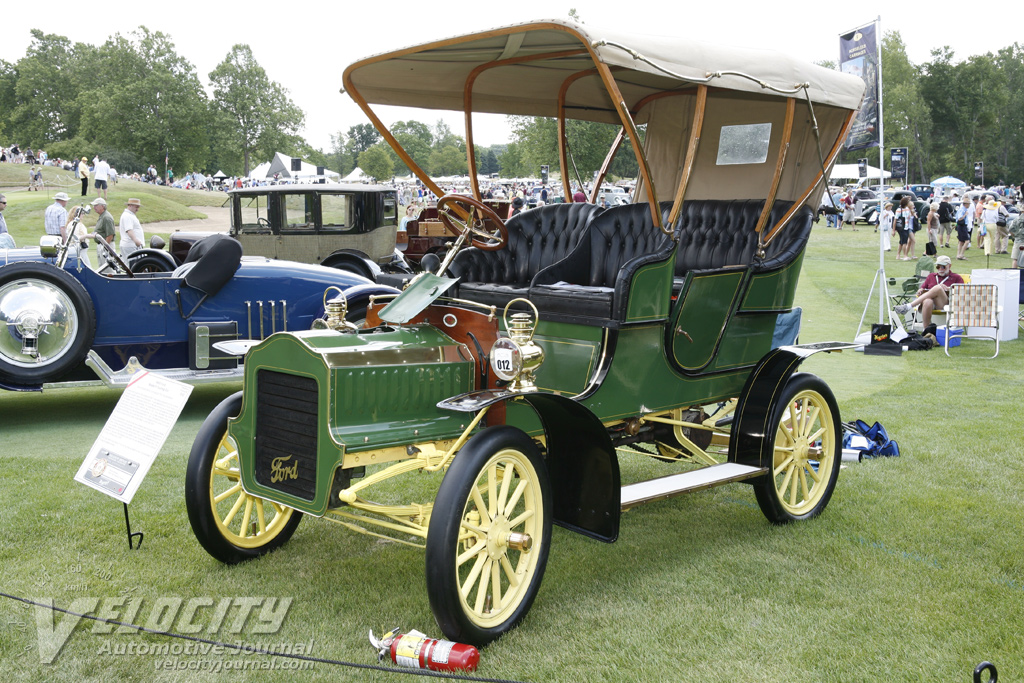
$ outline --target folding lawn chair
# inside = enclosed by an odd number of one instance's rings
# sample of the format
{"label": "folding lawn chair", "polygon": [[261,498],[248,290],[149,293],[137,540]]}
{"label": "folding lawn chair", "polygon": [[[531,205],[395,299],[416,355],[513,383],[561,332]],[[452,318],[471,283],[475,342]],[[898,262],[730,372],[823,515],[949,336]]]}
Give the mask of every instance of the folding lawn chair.
{"label": "folding lawn chair", "polygon": [[[949,303],[945,308],[947,315],[947,322],[944,347],[948,357],[951,338],[967,338],[988,339],[995,342],[995,353],[989,358],[995,358],[999,351],[999,315],[1002,307],[998,305],[998,291],[996,285],[984,284],[955,284],[949,290]],[[980,334],[969,334],[968,327],[981,328],[992,328],[996,331],[992,336]]]}

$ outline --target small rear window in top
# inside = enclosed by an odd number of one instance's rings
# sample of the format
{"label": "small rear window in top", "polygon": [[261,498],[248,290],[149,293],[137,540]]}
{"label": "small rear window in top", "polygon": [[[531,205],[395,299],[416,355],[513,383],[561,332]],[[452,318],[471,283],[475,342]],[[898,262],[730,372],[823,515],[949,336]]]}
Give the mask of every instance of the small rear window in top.
{"label": "small rear window in top", "polygon": [[771,123],[761,123],[727,126],[722,126],[718,148],[717,165],[757,164],[766,162],[771,133]]}

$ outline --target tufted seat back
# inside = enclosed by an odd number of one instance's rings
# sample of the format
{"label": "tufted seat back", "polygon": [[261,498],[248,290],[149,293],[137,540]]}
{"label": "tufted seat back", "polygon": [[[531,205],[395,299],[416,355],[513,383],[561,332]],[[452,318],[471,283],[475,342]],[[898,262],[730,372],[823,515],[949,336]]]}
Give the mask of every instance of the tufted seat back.
{"label": "tufted seat back", "polygon": [[650,208],[647,202],[620,206],[608,210],[595,221],[589,233],[590,250],[589,257],[589,280],[580,284],[597,287],[614,287],[623,265],[632,261],[638,257],[658,253],[670,247],[670,238],[652,224]]}
{"label": "tufted seat back", "polygon": [[674,245],[671,239],[653,224],[648,203],[612,207],[595,216],[579,245],[564,259],[542,270],[534,279],[529,291],[530,298],[541,311],[577,317],[624,322],[633,278],[643,266],[669,260]]}
{"label": "tufted seat back", "polygon": [[[731,266],[753,266],[756,271],[768,270],[783,265],[796,256],[806,243],[813,220],[813,212],[807,207],[802,208],[783,232],[768,245],[764,259],[758,263],[754,258],[759,238],[755,230],[765,200],[690,200],[685,203],[675,226],[679,237],[679,247],[676,258],[675,275],[679,279],[692,270],[711,270]],[[765,230],[770,229],[779,222],[793,204],[787,201],[775,201]]]}
{"label": "tufted seat back", "polygon": [[451,265],[450,272],[453,277],[460,277],[463,283],[485,282],[526,288],[538,271],[563,258],[577,245],[587,226],[595,215],[604,210],[600,207],[583,203],[545,205],[516,215],[507,222],[508,243],[503,249],[495,251],[483,251],[473,248],[465,249],[458,254]]}

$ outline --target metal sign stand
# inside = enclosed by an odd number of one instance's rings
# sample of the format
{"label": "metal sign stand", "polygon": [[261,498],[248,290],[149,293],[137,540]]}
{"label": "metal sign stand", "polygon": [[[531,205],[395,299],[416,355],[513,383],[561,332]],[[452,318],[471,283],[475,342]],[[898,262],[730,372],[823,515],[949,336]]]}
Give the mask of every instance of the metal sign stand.
{"label": "metal sign stand", "polygon": [[[128,503],[123,503],[126,527],[129,547],[130,550],[140,548],[143,540],[144,535],[143,532],[136,532],[134,534],[131,530],[128,507]],[[133,538],[138,537],[138,544],[133,547]]]}

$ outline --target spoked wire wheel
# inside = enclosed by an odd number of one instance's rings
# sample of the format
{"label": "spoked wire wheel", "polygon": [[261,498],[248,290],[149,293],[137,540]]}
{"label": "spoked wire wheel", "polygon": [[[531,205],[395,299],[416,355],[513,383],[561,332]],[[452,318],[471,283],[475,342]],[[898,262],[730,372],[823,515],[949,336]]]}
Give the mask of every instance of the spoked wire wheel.
{"label": "spoked wire wheel", "polygon": [[227,419],[239,412],[241,405],[241,391],[219,404],[202,425],[190,454],[186,475],[186,504],[192,529],[200,543],[211,555],[225,563],[233,564],[262,555],[282,545],[292,536],[302,516],[297,510],[245,493],[241,483],[239,453],[235,441],[227,433]]}
{"label": "spoked wire wheel", "polygon": [[820,513],[831,497],[839,471],[839,415],[833,395],[824,382],[813,375],[799,374],[792,378],[784,390],[775,432],[772,468],[771,474],[755,484],[755,491],[761,509],[770,520],[777,523],[810,518]]}
{"label": "spoked wire wheel", "polygon": [[219,444],[210,475],[210,505],[220,534],[230,543],[240,548],[260,548],[271,542],[286,529],[294,510],[276,503],[249,495],[242,488],[240,478],[237,446],[232,438],[225,435]]}
{"label": "spoked wire wheel", "polygon": [[427,579],[432,608],[444,634],[450,638],[482,646],[515,626],[525,615],[536,596],[546,564],[551,532],[551,499],[547,471],[533,442],[523,433],[511,427],[499,427],[480,433],[459,453],[442,483],[433,510],[427,538]]}

